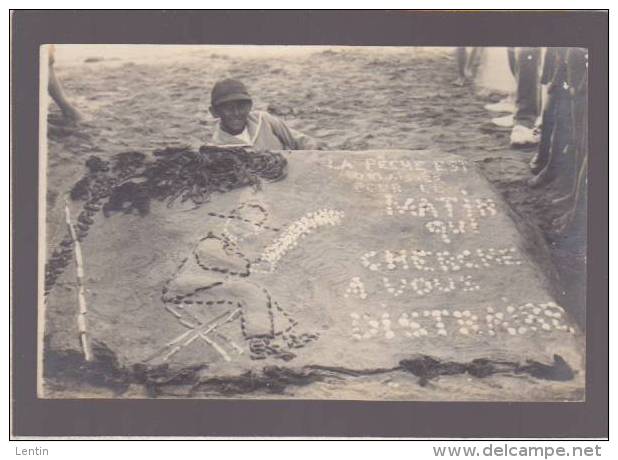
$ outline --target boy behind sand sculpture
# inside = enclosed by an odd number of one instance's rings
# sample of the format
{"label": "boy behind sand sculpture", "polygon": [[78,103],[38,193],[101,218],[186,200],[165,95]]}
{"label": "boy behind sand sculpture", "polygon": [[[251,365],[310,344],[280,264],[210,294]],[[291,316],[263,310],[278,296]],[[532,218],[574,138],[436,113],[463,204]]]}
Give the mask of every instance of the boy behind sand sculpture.
{"label": "boy behind sand sculpture", "polygon": [[226,79],[217,82],[212,89],[210,111],[213,116],[218,119],[212,141],[215,145],[230,146],[248,146],[258,151],[269,150],[305,150],[318,149],[319,145],[309,137],[297,131],[290,129],[281,119],[262,111],[252,111],[252,99],[243,83],[233,79]]}

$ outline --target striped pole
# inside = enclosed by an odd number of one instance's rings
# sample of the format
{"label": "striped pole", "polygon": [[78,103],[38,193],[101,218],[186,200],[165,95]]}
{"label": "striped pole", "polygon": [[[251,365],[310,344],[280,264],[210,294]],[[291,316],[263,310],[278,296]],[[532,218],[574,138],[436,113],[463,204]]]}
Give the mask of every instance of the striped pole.
{"label": "striped pole", "polygon": [[73,242],[74,248],[74,253],[76,265],[76,280],[78,291],[78,313],[77,320],[79,335],[84,357],[86,361],[92,361],[92,352],[90,343],[87,332],[87,322],[86,318],[87,310],[83,279],[84,277],[83,262],[81,246],[77,238],[75,230],[71,220],[68,202],[65,201],[65,220]]}

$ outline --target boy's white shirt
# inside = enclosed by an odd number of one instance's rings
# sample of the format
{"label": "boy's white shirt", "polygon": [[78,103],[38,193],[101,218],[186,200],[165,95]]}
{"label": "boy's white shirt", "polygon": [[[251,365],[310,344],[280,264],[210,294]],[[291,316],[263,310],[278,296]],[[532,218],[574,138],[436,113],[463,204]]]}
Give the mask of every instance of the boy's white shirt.
{"label": "boy's white shirt", "polygon": [[239,134],[234,136],[235,137],[241,141],[249,145],[253,145],[253,141],[247,127],[245,126],[244,130]]}

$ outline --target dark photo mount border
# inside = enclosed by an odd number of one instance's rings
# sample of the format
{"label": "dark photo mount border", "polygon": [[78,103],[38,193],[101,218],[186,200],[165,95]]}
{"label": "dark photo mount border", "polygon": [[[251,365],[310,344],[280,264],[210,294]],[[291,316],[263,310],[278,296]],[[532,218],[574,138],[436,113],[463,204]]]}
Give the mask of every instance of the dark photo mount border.
{"label": "dark photo mount border", "polygon": [[[607,11],[492,11],[466,12],[422,11],[69,11],[12,11],[11,34],[12,200],[13,275],[12,280],[12,437],[105,436],[206,436],[460,437],[503,438],[519,437],[544,438],[608,438],[608,389],[608,179],[608,49],[609,15]],[[456,46],[572,46],[589,48],[590,120],[590,159],[589,166],[586,402],[579,403],[391,402],[302,400],[48,400],[36,398],[37,304],[37,249],[39,65],[39,46],[47,43],[108,44],[202,44]]]}

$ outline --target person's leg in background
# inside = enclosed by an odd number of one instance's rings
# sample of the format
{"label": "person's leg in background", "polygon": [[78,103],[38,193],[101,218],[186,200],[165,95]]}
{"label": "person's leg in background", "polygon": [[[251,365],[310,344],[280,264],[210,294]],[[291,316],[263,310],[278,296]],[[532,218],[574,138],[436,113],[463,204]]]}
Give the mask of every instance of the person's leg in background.
{"label": "person's leg in background", "polygon": [[548,93],[548,102],[543,117],[543,124],[541,138],[541,145],[539,145],[539,154],[543,156],[544,167],[529,181],[529,185],[533,187],[543,186],[557,178],[561,180],[559,185],[564,185],[572,173],[573,164],[571,103],[570,93],[562,87],[557,87]]}
{"label": "person's leg in background", "polygon": [[507,50],[507,55],[510,71],[511,69],[512,76],[516,78],[516,61],[515,52],[516,48],[514,47],[508,47]]}
{"label": "person's leg in background", "polygon": [[48,90],[49,94],[61,110],[65,119],[72,122],[80,121],[83,117],[79,112],[69,101],[66,97],[60,83],[55,74],[54,66],[55,58],[55,49],[52,44],[49,51],[48,66]]}
{"label": "person's leg in background", "polygon": [[[509,95],[495,103],[487,104],[483,107],[488,111],[495,112],[509,113],[509,115],[492,119],[492,121],[495,125],[503,127],[513,127],[513,113],[515,112],[514,95],[510,92]],[[515,65],[514,48],[510,47],[506,49],[508,65],[512,75],[515,79]]]}
{"label": "person's leg in background", "polygon": [[534,145],[539,142],[540,137],[534,130],[535,124],[539,113],[540,73],[540,66],[541,48],[531,48],[525,47],[515,49],[515,65],[517,85],[515,102],[516,108],[514,116],[514,125],[511,134],[511,145],[514,147],[522,147]]}
{"label": "person's leg in background", "polygon": [[542,107],[541,112],[542,116],[541,121],[541,134],[539,147],[529,164],[532,173],[536,175],[543,170],[549,161],[552,135],[556,116],[556,98],[553,97],[549,89],[556,74],[556,69],[559,64],[559,52],[557,48],[550,47],[544,49],[542,53],[544,57],[543,61],[541,79],[541,88]]}
{"label": "person's leg in background", "polygon": [[536,175],[540,173],[545,168],[549,162],[552,137],[556,120],[557,106],[557,100],[553,93],[551,94],[548,93],[544,109],[542,115],[542,126],[539,146],[536,153],[530,162],[530,168],[532,173]]}
{"label": "person's leg in background", "polygon": [[454,84],[458,86],[463,86],[468,82],[466,74],[467,56],[467,52],[465,47],[457,47],[455,50],[455,55],[457,66],[457,78]]}
{"label": "person's leg in background", "polygon": [[483,51],[483,47],[471,47],[468,53],[466,53],[465,74],[466,78],[471,81],[475,78],[480,64],[481,56]]}
{"label": "person's leg in background", "polygon": [[572,189],[563,197],[554,200],[554,204],[568,206],[567,210],[553,222],[556,233],[564,233],[573,221],[581,216],[585,222],[587,198],[587,173],[588,151],[588,90],[587,67],[587,50],[580,48],[570,48],[567,53],[567,85],[572,98],[572,118],[573,144],[575,148],[575,165]]}
{"label": "person's leg in background", "polygon": [[572,177],[575,166],[575,153],[576,149],[573,142],[572,96],[567,77],[566,48],[548,48],[543,71],[542,83],[547,85],[548,102],[545,107],[542,131],[543,143],[542,147],[546,147],[545,142],[549,142],[549,150],[540,150],[530,166],[535,166],[534,161],[536,158],[541,164],[545,164],[539,173],[529,181],[529,185],[533,187],[544,185],[558,178],[554,189],[571,189]]}

